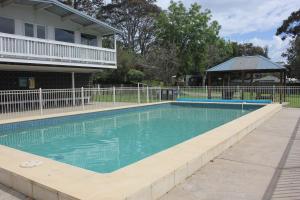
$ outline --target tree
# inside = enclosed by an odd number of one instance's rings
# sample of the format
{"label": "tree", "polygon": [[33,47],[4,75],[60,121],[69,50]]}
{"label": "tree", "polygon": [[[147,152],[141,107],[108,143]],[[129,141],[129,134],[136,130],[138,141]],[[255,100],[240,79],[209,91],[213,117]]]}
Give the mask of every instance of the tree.
{"label": "tree", "polygon": [[240,44],[236,42],[234,42],[232,43],[233,53],[233,57],[240,56],[251,56],[260,55],[265,57],[268,58],[268,47],[264,47],[264,48],[259,46],[255,46],[251,43],[246,43]]}
{"label": "tree", "polygon": [[207,64],[207,68],[212,67],[225,61],[232,57],[233,57],[233,50],[232,43],[224,40],[225,39],[220,39],[216,41],[215,44],[210,45],[208,48]]}
{"label": "tree", "polygon": [[127,75],[129,82],[133,83],[137,83],[142,81],[144,79],[145,75],[144,73],[138,70],[134,69],[130,69],[127,74]]}
{"label": "tree", "polygon": [[178,71],[180,63],[180,62],[177,55],[178,55],[177,48],[174,44],[165,44],[165,46],[164,47],[156,44],[156,45],[152,46],[151,49],[145,58],[144,58],[146,63],[151,66],[152,66],[149,71],[148,69],[148,74],[152,74],[151,79],[158,80],[162,82],[166,83],[166,85],[170,85],[172,82],[172,76],[174,76],[178,75]]}
{"label": "tree", "polygon": [[300,35],[300,8],[299,10],[292,13],[291,14],[287,19],[283,21],[282,25],[277,29],[276,35],[280,35],[283,40],[284,40],[288,37],[296,38],[297,37]]}
{"label": "tree", "polygon": [[89,15],[95,17],[98,12],[99,12],[100,8],[104,5],[103,0],[58,0],[61,1],[63,3],[68,5],[80,11],[84,12]]}
{"label": "tree", "polygon": [[290,45],[288,49],[281,55],[286,58],[289,66],[291,75],[300,78],[300,8],[299,10],[292,13],[291,14],[287,19],[283,21],[282,25],[277,29],[276,35],[277,35],[281,36],[282,40],[284,40],[288,38],[290,38]]}
{"label": "tree", "polygon": [[161,13],[156,23],[158,43],[165,47],[171,46],[175,47],[177,52],[180,63],[179,69],[179,73],[184,74],[204,74],[206,66],[206,57],[208,53],[208,49],[209,45],[214,44],[218,39],[218,35],[220,28],[219,24],[215,21],[211,21],[211,15],[209,10],[202,11],[201,6],[196,3],[192,4],[188,11],[181,2],[177,3],[171,1],[171,4],[166,12]]}
{"label": "tree", "polygon": [[112,84],[117,84],[130,83],[130,81],[128,77],[128,72],[132,69],[134,69],[138,62],[139,58],[140,57],[130,50],[120,47],[119,47],[117,51],[117,59],[118,61],[117,65],[117,69],[111,70],[112,69],[103,70],[103,71],[96,74],[94,78],[94,83],[99,84],[105,83]]}
{"label": "tree", "polygon": [[120,1],[115,1],[105,6],[103,6],[97,16],[101,20],[102,20],[115,27],[122,31],[123,34],[119,35],[121,41],[125,48],[131,49],[133,51],[142,55],[146,54],[154,40],[154,26],[155,18],[162,10],[155,4],[155,0],[122,0]]}

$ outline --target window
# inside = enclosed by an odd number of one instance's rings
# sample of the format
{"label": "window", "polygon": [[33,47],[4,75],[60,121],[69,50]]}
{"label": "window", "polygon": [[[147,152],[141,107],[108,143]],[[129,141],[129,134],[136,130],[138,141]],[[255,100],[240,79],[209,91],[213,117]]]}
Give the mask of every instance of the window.
{"label": "window", "polygon": [[25,23],[25,36],[30,37],[34,37],[34,25],[33,24]]}
{"label": "window", "polygon": [[20,77],[19,80],[19,87],[22,88],[27,88],[28,86],[28,78],[26,77]]}
{"label": "window", "polygon": [[46,37],[46,30],[45,26],[37,25],[37,38],[45,39]]}
{"label": "window", "polygon": [[65,42],[74,43],[74,32],[72,31],[56,28],[55,31],[55,40]]}
{"label": "window", "polygon": [[81,44],[93,46],[97,46],[97,36],[92,35],[88,34],[86,34],[82,33],[81,36]]}
{"label": "window", "polygon": [[0,32],[11,34],[14,34],[15,32],[15,26],[14,21],[15,20],[11,19],[0,17]]}

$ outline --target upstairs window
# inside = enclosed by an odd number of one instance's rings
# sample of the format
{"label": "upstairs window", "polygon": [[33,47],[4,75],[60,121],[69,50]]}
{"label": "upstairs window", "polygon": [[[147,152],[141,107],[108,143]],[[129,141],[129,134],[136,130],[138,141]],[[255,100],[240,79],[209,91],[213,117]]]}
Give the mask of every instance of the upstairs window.
{"label": "upstairs window", "polygon": [[58,41],[73,43],[75,42],[74,32],[72,31],[67,30],[63,29],[56,28],[55,31],[55,40]]}
{"label": "upstairs window", "polygon": [[25,36],[30,37],[34,37],[34,25],[33,24],[25,23]]}
{"label": "upstairs window", "polygon": [[46,27],[45,26],[37,25],[37,38],[44,39],[46,38]]}
{"label": "upstairs window", "polygon": [[88,34],[86,34],[82,33],[81,36],[81,44],[92,46],[97,46],[97,36],[92,35]]}
{"label": "upstairs window", "polygon": [[0,17],[0,32],[4,33],[13,34],[15,33],[15,24],[13,19],[3,18],[5,17]]}

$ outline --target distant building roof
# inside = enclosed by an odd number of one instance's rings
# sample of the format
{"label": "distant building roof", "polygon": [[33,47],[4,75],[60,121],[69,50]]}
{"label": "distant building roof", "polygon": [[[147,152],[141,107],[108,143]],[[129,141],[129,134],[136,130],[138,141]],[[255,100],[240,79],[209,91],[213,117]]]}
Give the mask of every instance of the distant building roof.
{"label": "distant building roof", "polygon": [[273,62],[269,59],[262,56],[242,56],[240,57],[235,57],[225,62],[218,65],[207,70],[207,72],[217,72],[236,71],[282,71],[287,69],[283,66],[277,63]]}
{"label": "distant building roof", "polygon": [[270,75],[257,79],[254,79],[253,82],[272,82],[279,83],[280,81],[280,79],[278,77]]}

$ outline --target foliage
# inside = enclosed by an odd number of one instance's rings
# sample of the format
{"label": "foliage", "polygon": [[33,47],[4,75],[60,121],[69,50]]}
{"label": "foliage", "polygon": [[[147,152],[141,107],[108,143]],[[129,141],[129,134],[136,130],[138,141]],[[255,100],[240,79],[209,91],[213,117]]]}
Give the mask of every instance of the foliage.
{"label": "foliage", "polygon": [[300,8],[299,10],[292,13],[287,19],[283,21],[283,23],[277,30],[276,35],[280,35],[284,41],[287,37],[292,37],[294,38],[300,35]]}
{"label": "foliage", "polygon": [[94,78],[94,83],[118,84],[129,83],[132,81],[128,79],[128,72],[135,67],[137,62],[139,58],[135,53],[130,50],[123,48],[119,48],[117,51],[117,61],[118,59],[117,69],[113,70],[108,69],[103,71],[96,74]]}
{"label": "foliage", "polygon": [[[158,84],[162,82],[169,85],[172,83],[172,77],[190,74],[191,75],[200,75],[205,76],[205,70],[235,56],[250,55],[262,55],[267,57],[268,49],[256,46],[250,43],[241,44],[224,40],[219,35],[219,31],[221,27],[218,22],[211,20],[212,16],[210,10],[203,10],[199,4],[194,3],[187,9],[182,2],[171,2],[168,10],[164,11],[155,4],[157,0],[112,0],[110,4],[104,5],[103,0],[60,0],[60,1],[101,20],[104,21],[122,31],[124,33],[118,36],[117,69],[114,70],[108,69],[94,75],[94,82],[104,84],[114,84],[131,83],[139,81]],[[112,46],[111,36],[104,36],[102,42],[104,48],[108,48]],[[297,52],[296,46],[291,46],[290,52]]]}
{"label": "foliage", "polygon": [[177,3],[171,1],[171,5],[169,6],[168,11],[161,13],[158,19],[156,24],[157,28],[157,37],[160,43],[165,47],[171,44],[176,47],[180,61],[179,73],[185,74],[192,73],[203,73],[205,69],[205,64],[203,61],[207,55],[207,50],[209,45],[214,43],[218,39],[218,35],[220,28],[219,24],[215,21],[211,21],[211,14],[209,10],[202,11],[201,6],[196,3],[192,4],[188,11],[184,6],[182,2]]}
{"label": "foliage", "polygon": [[131,83],[136,83],[140,82],[144,79],[145,75],[144,73],[138,70],[134,69],[130,69],[127,73],[128,79]]}
{"label": "foliage", "polygon": [[104,4],[103,5],[103,0],[58,0],[61,1],[63,3],[68,5],[80,11],[84,12],[89,15],[94,17],[99,10]]}
{"label": "foliage", "polygon": [[232,43],[233,53],[233,57],[240,56],[249,56],[260,55],[268,58],[268,48],[266,47],[263,48],[259,46],[255,46],[251,43],[246,43],[240,44],[236,42],[234,42]]}
{"label": "foliage", "polygon": [[164,44],[167,46],[163,47],[158,45],[153,46],[150,51],[145,58],[144,62],[151,65],[151,66],[155,66],[147,70],[149,76],[148,79],[153,79],[164,82],[168,85],[170,85],[172,81],[172,76],[174,76],[178,75],[178,70],[180,61],[179,60],[177,56],[178,54],[176,46],[173,44],[167,44],[169,45]]}
{"label": "foliage", "polygon": [[281,55],[286,58],[289,65],[291,75],[300,78],[300,26],[300,8],[299,10],[292,13],[287,19],[283,21],[283,23],[277,30],[276,35],[280,35],[283,41],[287,38],[291,38],[290,45],[288,49]]}
{"label": "foliage", "polygon": [[155,4],[155,0],[123,0],[121,1],[115,1],[103,7],[98,14],[98,18],[121,30],[123,34],[119,36],[122,43],[124,47],[130,49],[135,52],[144,55],[148,52],[149,47],[150,47],[154,40],[154,26],[155,18],[162,10]]}
{"label": "foliage", "polygon": [[223,39],[219,39],[213,44],[208,46],[208,54],[206,60],[208,68],[212,67],[225,61],[232,57],[233,57],[233,47],[232,43],[228,42]]}

